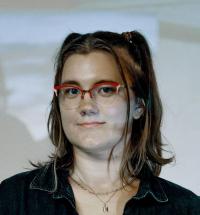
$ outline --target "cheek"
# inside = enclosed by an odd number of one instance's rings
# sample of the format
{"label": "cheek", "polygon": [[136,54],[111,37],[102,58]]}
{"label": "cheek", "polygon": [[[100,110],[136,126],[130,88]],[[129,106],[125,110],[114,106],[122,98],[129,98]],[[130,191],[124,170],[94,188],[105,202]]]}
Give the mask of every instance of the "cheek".
{"label": "cheek", "polygon": [[66,111],[62,110],[60,111],[61,113],[61,119],[63,128],[66,135],[67,136],[71,133],[72,125],[74,125],[75,121],[75,113],[74,113],[70,111]]}
{"label": "cheek", "polygon": [[127,109],[126,105],[123,105],[119,106],[117,108],[115,107],[110,107],[105,110],[104,111],[104,115],[107,121],[112,122],[118,124],[124,123],[126,119],[126,115]]}
{"label": "cheek", "polygon": [[[123,131],[126,125],[127,119],[127,104],[125,103],[121,105],[120,105],[116,108],[117,107],[112,107],[106,110],[106,118],[108,122],[109,120],[110,126],[111,128],[112,126],[112,132],[115,133],[122,134]],[[134,99],[131,99],[130,102],[129,123],[128,128],[128,133],[132,132],[133,115],[135,104],[135,103]]]}
{"label": "cheek", "polygon": [[107,123],[108,128],[108,132],[107,132],[109,136],[112,136],[121,137],[122,134],[125,126],[126,120],[127,109],[126,104],[121,104],[123,105],[118,105],[116,109],[116,107],[110,107],[103,111],[104,113],[105,120]]}

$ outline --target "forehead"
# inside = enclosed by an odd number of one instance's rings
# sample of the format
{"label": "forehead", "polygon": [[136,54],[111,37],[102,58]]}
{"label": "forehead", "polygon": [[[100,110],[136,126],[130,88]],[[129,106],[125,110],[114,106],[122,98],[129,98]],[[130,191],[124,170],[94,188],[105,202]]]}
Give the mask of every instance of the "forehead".
{"label": "forehead", "polygon": [[73,54],[69,57],[67,59],[64,65],[62,75],[62,82],[64,82],[70,80],[76,81],[82,84],[82,85],[87,84],[91,84],[100,80],[110,80],[114,81],[123,82],[122,81],[118,66],[114,58],[111,54],[102,51],[94,51],[88,54]]}

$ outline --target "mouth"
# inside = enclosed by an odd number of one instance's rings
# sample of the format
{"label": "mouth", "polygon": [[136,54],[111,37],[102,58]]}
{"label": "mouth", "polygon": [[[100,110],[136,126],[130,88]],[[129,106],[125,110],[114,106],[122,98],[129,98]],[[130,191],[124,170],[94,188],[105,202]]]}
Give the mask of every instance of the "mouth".
{"label": "mouth", "polygon": [[103,124],[105,124],[105,122],[83,122],[85,123],[80,123],[78,124],[79,126],[89,128],[101,126]]}

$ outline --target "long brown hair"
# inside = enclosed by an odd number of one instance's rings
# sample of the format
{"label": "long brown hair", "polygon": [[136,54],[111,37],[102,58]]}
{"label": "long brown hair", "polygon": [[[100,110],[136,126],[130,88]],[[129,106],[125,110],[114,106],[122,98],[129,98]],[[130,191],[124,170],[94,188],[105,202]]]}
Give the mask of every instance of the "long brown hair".
{"label": "long brown hair", "polygon": [[[124,147],[124,155],[121,165],[120,176],[123,181],[127,182],[126,175],[139,176],[142,168],[146,163],[154,175],[158,176],[161,171],[161,167],[166,164],[172,162],[174,157],[167,158],[163,158],[163,145],[160,131],[162,118],[162,106],[159,94],[150,51],[147,41],[142,34],[136,31],[128,32],[132,40],[128,40],[123,34],[105,31],[96,31],[98,32],[84,34],[72,33],[67,36],[62,45],[58,53],[56,60],[55,69],[56,71],[54,84],[58,86],[61,82],[61,78],[64,64],[68,57],[76,53],[85,54],[95,51],[102,51],[110,53],[114,57],[119,68],[120,73],[125,86],[127,87],[128,83],[125,77],[125,73],[129,75],[130,79],[134,82],[134,92],[137,97],[143,99],[145,106],[144,114],[137,120],[134,120],[132,130],[131,139]],[[60,168],[69,169],[73,168],[74,160],[73,148],[64,132],[61,121],[61,116],[57,97],[53,95],[50,112],[48,120],[48,129],[51,140],[55,147],[55,153],[51,156],[51,160],[56,164],[55,168],[58,169]],[[124,130],[125,140],[126,140],[130,110],[129,92],[126,87],[128,98],[126,124]],[[111,158],[112,150],[109,158]]]}

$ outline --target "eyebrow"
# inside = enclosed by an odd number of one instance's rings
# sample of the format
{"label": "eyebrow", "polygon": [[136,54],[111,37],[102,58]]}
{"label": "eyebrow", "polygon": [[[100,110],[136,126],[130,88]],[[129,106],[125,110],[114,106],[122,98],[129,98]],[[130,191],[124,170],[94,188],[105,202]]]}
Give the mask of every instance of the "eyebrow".
{"label": "eyebrow", "polygon": [[[70,84],[80,86],[82,85],[78,82],[73,80],[67,80],[61,83],[64,84]],[[93,84],[93,85],[102,83],[107,82],[117,82],[119,81],[107,80],[103,79],[103,80],[98,81],[94,83]]]}

